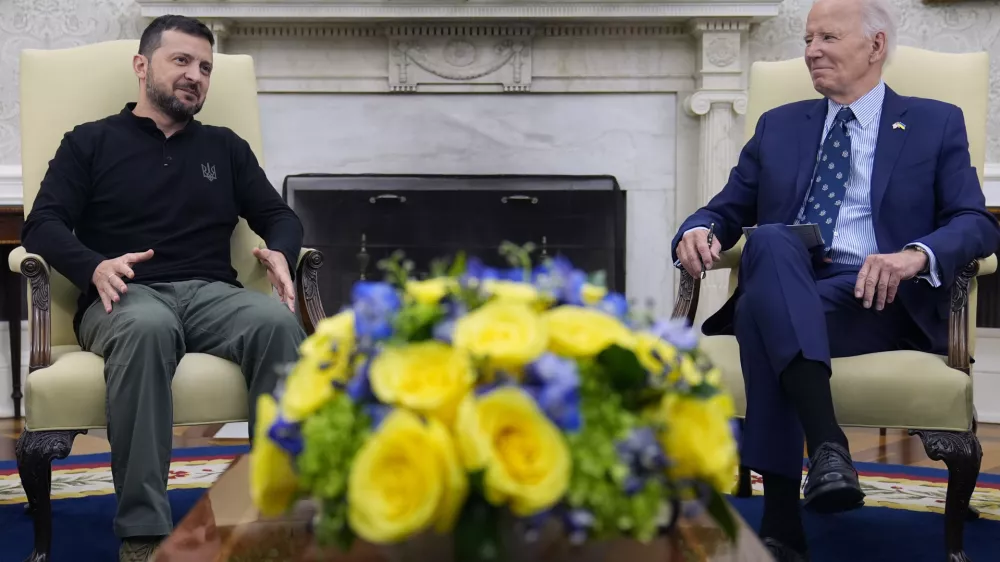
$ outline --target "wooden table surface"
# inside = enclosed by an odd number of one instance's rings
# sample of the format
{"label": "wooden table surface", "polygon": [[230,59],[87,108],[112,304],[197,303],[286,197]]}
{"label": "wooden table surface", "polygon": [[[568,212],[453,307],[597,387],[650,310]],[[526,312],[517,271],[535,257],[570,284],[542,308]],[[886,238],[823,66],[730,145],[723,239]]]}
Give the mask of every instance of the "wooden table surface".
{"label": "wooden table surface", "polygon": [[[433,547],[410,555],[388,554],[377,547],[357,540],[351,552],[322,551],[315,546],[308,527],[315,508],[303,501],[289,515],[274,519],[262,519],[252,505],[249,495],[249,457],[244,455],[238,458],[204,495],[179,524],[173,533],[160,547],[155,562],[262,562],[266,561],[395,562],[426,560],[448,562],[446,556],[431,554]],[[674,533],[647,546],[632,542],[614,543],[600,556],[592,557],[560,549],[556,553],[547,547],[538,559],[548,562],[572,561],[577,562],[645,561],[668,562],[771,562],[772,558],[757,538],[753,530],[736,514],[740,528],[737,544],[730,543],[712,521],[703,515],[692,518],[682,517]]]}

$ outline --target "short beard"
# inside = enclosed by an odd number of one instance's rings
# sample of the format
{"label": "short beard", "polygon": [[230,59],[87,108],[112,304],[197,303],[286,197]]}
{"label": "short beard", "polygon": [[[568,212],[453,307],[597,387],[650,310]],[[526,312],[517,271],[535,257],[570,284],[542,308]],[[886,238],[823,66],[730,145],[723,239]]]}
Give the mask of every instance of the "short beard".
{"label": "short beard", "polygon": [[191,106],[186,105],[174,95],[168,91],[162,90],[156,86],[155,80],[151,71],[147,73],[146,91],[147,97],[153,106],[157,107],[166,115],[177,122],[185,122],[201,111],[203,103],[198,103]]}

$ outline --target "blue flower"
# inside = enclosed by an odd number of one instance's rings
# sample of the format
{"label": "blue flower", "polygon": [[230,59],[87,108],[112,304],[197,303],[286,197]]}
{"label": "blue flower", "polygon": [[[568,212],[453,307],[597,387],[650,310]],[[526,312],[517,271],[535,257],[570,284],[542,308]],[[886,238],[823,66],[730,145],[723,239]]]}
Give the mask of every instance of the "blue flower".
{"label": "blue flower", "polygon": [[300,454],[304,447],[304,442],[301,433],[301,428],[299,424],[288,421],[279,415],[269,429],[268,436],[274,443],[294,456]]}
{"label": "blue flower", "polygon": [[617,442],[616,448],[619,458],[636,473],[641,474],[659,472],[667,468],[667,460],[652,428],[644,425],[633,429],[625,439]]}
{"label": "blue flower", "polygon": [[479,258],[473,257],[467,261],[465,273],[460,278],[460,283],[464,286],[469,286],[471,280],[502,279],[500,271],[495,268],[486,266]]}
{"label": "blue flower", "polygon": [[590,511],[581,508],[569,509],[563,516],[565,528],[569,531],[569,542],[573,545],[581,545],[586,541],[591,530],[596,523],[596,519]]}
{"label": "blue flower", "polygon": [[371,420],[371,430],[376,430],[381,423],[391,412],[393,408],[388,405],[380,403],[369,403],[364,406],[364,410]]}
{"label": "blue flower", "polygon": [[545,413],[557,426],[566,431],[578,431],[583,423],[580,411],[579,376],[576,362],[547,352],[533,363],[529,364],[525,370],[525,388],[533,397]]}
{"label": "blue flower", "polygon": [[355,315],[355,331],[358,338],[370,338],[376,341],[388,338],[392,333],[392,320],[401,303],[397,292],[390,284],[382,282],[370,282],[362,281],[355,284],[352,291],[352,305]]}
{"label": "blue flower", "polygon": [[596,306],[596,308],[621,320],[626,320],[629,310],[629,306],[625,296],[619,293],[608,293]]}
{"label": "blue flower", "polygon": [[354,375],[347,384],[345,390],[353,402],[358,403],[368,402],[376,400],[371,388],[369,376],[369,370],[371,358],[358,365]]}
{"label": "blue flower", "polygon": [[616,443],[616,451],[620,460],[625,464],[629,471],[623,483],[623,490],[628,496],[640,491],[651,478],[666,481],[665,472],[668,462],[653,430],[647,426],[642,426],[633,429],[626,438]]}
{"label": "blue flower", "polygon": [[651,329],[651,333],[673,345],[678,351],[683,352],[692,351],[697,347],[698,341],[698,335],[696,331],[693,327],[688,325],[685,319],[673,319],[664,321],[662,320],[655,323]]}
{"label": "blue flower", "polygon": [[547,261],[533,271],[533,282],[542,292],[554,296],[561,304],[582,305],[582,288],[586,281],[586,274],[582,271],[574,268],[571,262],[564,256],[560,255]]}
{"label": "blue flower", "polygon": [[435,325],[432,331],[433,338],[450,345],[452,342],[455,325],[455,320],[450,319],[446,319]]}

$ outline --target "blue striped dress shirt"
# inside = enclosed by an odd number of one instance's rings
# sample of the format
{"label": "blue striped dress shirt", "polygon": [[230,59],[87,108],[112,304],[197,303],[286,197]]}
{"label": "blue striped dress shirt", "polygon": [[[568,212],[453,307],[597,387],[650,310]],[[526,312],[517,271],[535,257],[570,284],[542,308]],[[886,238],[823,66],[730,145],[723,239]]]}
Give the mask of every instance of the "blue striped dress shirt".
{"label": "blue striped dress shirt", "polygon": [[[879,254],[872,218],[872,211],[870,198],[872,173],[878,136],[882,108],[885,95],[885,84],[881,80],[875,88],[848,106],[856,117],[846,124],[851,142],[851,171],[846,187],[843,204],[837,219],[830,255],[832,262],[861,266],[869,254]],[[929,275],[921,277],[936,287],[940,285],[937,273],[936,260],[932,251],[923,244],[913,243],[927,252],[929,259]],[[828,99],[828,109],[822,139],[828,135],[837,113],[845,106]],[[803,222],[805,215],[805,205],[809,195],[808,190],[796,222]],[[817,150],[818,157],[821,145]]]}

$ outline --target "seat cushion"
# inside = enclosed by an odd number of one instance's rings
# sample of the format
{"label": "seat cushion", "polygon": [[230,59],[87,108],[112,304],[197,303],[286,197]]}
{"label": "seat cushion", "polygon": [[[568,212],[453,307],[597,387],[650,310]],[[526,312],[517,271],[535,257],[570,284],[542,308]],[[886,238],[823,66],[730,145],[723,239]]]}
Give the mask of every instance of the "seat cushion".
{"label": "seat cushion", "polygon": [[[853,357],[833,359],[831,384],[837,418],[841,425],[850,426],[966,431],[971,427],[973,416],[973,394],[971,377],[960,371],[948,367],[944,357],[913,351],[893,351]],[[722,372],[725,386],[733,395],[739,417],[746,414],[746,396],[737,341],[733,336],[713,336],[701,338],[702,349]]]}
{"label": "seat cushion", "polygon": [[[25,383],[26,425],[30,430],[83,429],[101,428],[106,427],[104,363],[102,358],[92,353],[82,351],[76,346],[54,346],[52,350],[52,366],[29,373]],[[246,421],[248,414],[248,394],[246,381],[238,365],[208,354],[188,353],[180,360],[172,384],[174,425],[192,425]]]}

